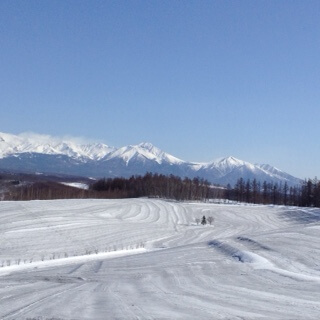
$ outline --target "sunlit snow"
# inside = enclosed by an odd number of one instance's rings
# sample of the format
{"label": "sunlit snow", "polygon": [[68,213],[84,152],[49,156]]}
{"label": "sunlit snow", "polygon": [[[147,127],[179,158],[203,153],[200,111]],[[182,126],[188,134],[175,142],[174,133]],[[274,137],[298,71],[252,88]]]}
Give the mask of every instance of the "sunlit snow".
{"label": "sunlit snow", "polygon": [[[0,202],[0,229],[1,239],[0,262],[0,319],[205,319],[320,319],[320,210],[283,207],[209,203],[183,203],[150,199],[128,199],[124,200],[71,200],[16,202]],[[214,217],[214,225],[197,225],[194,220],[204,215]]]}
{"label": "sunlit snow", "polygon": [[63,185],[74,187],[80,189],[87,190],[89,189],[89,185],[84,183],[76,182],[62,182]]}

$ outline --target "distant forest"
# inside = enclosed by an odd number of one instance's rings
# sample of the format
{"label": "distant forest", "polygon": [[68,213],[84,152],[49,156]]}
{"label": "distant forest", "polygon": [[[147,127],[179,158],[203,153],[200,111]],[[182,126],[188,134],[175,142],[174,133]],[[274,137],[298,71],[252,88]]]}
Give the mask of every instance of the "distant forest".
{"label": "distant forest", "polygon": [[91,190],[109,193],[112,195],[117,194],[121,197],[141,197],[143,196],[165,198],[179,200],[195,200],[206,201],[210,199],[220,199],[257,204],[263,204],[286,205],[308,207],[320,207],[320,183],[317,179],[311,180],[306,180],[301,186],[289,187],[287,183],[259,182],[255,179],[251,181],[240,178],[233,188],[229,185],[225,188],[218,186],[213,186],[206,180],[197,178],[191,179],[186,178],[182,179],[174,175],[167,176],[149,173],[144,176],[132,177],[129,179],[120,178],[99,180],[91,186]]}
{"label": "distant forest", "polygon": [[26,184],[16,185],[12,186],[7,192],[2,194],[2,200],[38,200],[60,199],[83,198],[127,198],[148,197],[168,199],[172,199],[180,201],[192,200],[201,201],[207,201],[210,199],[219,199],[258,204],[264,204],[287,205],[307,207],[320,207],[320,183],[317,179],[304,181],[300,186],[290,187],[285,183],[260,182],[256,180],[245,180],[240,177],[234,187],[229,186],[225,187],[211,185],[207,180],[196,178],[191,179],[187,178],[182,178],[172,175],[167,176],[160,174],[147,173],[143,176],[133,176],[129,178],[115,178],[101,179],[91,184],[88,190],[79,189],[61,184],[55,181],[46,182],[44,181]]}
{"label": "distant forest", "polygon": [[96,183],[92,184],[90,189],[99,192],[104,192],[111,195],[116,194],[120,197],[155,197],[179,200],[205,200],[213,198],[220,198],[224,196],[224,188],[212,186],[207,180],[196,178],[192,179],[186,178],[183,179],[173,175],[166,176],[161,174],[156,174],[148,173],[143,176],[133,176],[128,179],[123,178],[105,179],[98,180]]}
{"label": "distant forest", "polygon": [[224,194],[225,199],[233,200],[239,202],[244,202],[258,204],[263,204],[286,205],[306,207],[320,207],[320,182],[316,178],[313,180],[305,180],[300,186],[289,187],[287,183],[273,183],[264,181],[262,184],[255,179],[253,181],[240,178],[233,188],[229,185],[227,187]]}

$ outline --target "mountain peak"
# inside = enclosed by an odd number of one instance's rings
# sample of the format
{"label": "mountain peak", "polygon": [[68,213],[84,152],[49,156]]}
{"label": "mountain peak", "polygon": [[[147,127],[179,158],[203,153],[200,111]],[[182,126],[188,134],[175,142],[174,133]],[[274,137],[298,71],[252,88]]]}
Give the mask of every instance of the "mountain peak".
{"label": "mountain peak", "polygon": [[143,142],[139,144],[138,145],[138,146],[146,149],[150,150],[156,147],[151,143],[149,142]]}
{"label": "mountain peak", "polygon": [[148,142],[143,142],[139,144],[135,146],[133,146],[139,149],[143,149],[144,151],[149,152],[154,155],[159,156],[161,156],[164,152],[158,148],[153,145],[152,143]]}
{"label": "mountain peak", "polygon": [[230,157],[226,157],[225,160],[226,161],[234,163],[242,163],[243,161],[239,159],[232,156],[228,156]]}
{"label": "mountain peak", "polygon": [[232,156],[228,156],[230,157],[221,158],[214,161],[215,165],[222,166],[241,166],[245,164],[246,164],[246,162],[242,160],[236,158]]}
{"label": "mountain peak", "polygon": [[143,142],[137,145],[132,145],[120,148],[116,150],[108,156],[108,159],[120,158],[125,161],[128,166],[130,161],[136,159],[144,161],[154,161],[161,165],[164,161],[172,164],[182,163],[183,161],[167,153],[156,147],[152,144],[148,142]]}

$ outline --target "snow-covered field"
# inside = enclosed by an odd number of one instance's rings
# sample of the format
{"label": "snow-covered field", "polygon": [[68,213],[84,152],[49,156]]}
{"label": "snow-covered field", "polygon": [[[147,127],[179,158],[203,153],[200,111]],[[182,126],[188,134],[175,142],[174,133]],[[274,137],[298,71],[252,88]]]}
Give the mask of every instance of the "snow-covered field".
{"label": "snow-covered field", "polygon": [[[11,202],[0,202],[0,319],[6,319],[320,319],[320,210],[279,207],[226,204],[182,203],[150,199],[131,199],[127,200],[78,200]],[[204,215],[215,217],[214,225],[200,226],[193,222]]]}

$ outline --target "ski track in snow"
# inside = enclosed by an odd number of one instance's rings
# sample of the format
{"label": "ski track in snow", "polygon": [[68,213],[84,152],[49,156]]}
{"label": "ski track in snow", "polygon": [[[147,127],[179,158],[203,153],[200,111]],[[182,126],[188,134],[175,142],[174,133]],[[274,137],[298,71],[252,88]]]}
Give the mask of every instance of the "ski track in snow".
{"label": "ski track in snow", "polygon": [[[126,199],[122,200],[74,200],[11,202],[0,202],[0,319],[9,319],[205,319],[320,319],[320,210],[270,206],[238,205],[199,203],[183,203],[153,199]],[[213,226],[195,225],[195,219],[204,216],[214,216]]]}

